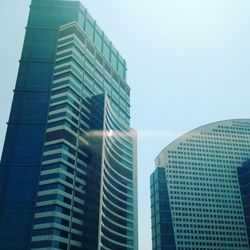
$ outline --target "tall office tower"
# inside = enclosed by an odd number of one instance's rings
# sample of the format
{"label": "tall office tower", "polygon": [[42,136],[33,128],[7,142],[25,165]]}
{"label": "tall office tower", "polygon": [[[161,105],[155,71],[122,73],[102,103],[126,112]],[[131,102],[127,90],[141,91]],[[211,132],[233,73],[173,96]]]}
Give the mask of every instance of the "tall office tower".
{"label": "tall office tower", "polygon": [[241,165],[250,158],[250,120],[246,119],[240,119],[238,120],[230,120],[217,122],[200,127],[180,137],[176,140],[168,145],[157,157],[155,161],[156,168],[154,172],[151,176],[151,199],[152,239],[153,249],[199,249],[228,250],[232,249],[237,250],[249,249],[247,229],[249,228],[249,212],[246,208],[249,203],[249,187],[245,184],[250,181],[246,178],[250,166]]}
{"label": "tall office tower", "polygon": [[11,250],[42,249],[138,249],[137,228],[137,177],[136,154],[136,132],[130,128],[130,89],[126,81],[126,62],[79,1],[45,0],[32,0],[31,7],[8,127],[0,167],[0,249]]}

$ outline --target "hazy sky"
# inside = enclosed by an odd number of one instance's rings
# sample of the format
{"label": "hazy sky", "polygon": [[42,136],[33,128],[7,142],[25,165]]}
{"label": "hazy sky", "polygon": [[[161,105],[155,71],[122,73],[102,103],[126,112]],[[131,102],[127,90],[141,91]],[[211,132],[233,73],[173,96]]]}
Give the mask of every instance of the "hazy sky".
{"label": "hazy sky", "polygon": [[[104,31],[127,61],[128,69],[128,82],[132,90],[131,95],[132,127],[138,130],[138,165],[139,187],[139,226],[140,250],[151,250],[149,177],[154,168],[154,159],[163,148],[179,135],[201,125],[219,120],[235,118],[249,118],[250,108],[250,0],[106,0],[81,0]],[[0,153],[2,148],[12,97],[24,35],[30,0],[1,1],[0,31],[1,29],[0,48],[1,89],[0,96],[1,103],[0,114]]]}

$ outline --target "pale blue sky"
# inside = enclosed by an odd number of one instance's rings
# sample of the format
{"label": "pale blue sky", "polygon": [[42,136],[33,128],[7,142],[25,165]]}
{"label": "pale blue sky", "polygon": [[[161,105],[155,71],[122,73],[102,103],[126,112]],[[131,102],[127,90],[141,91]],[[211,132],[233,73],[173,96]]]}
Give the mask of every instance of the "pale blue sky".
{"label": "pale blue sky", "polygon": [[[249,118],[250,110],[250,4],[249,0],[118,0],[82,0],[83,3],[127,61],[128,69],[128,82],[132,90],[132,125],[138,132],[139,211],[140,250],[151,250],[149,183],[149,177],[154,168],[154,159],[165,146],[178,136],[187,131],[204,124],[219,120],[235,118]],[[12,91],[14,87],[24,34],[30,0],[14,0],[10,1],[2,1],[1,6],[0,26],[1,30],[0,47],[0,65],[2,82],[0,96],[1,103],[0,116],[0,152],[4,138],[12,96]]]}

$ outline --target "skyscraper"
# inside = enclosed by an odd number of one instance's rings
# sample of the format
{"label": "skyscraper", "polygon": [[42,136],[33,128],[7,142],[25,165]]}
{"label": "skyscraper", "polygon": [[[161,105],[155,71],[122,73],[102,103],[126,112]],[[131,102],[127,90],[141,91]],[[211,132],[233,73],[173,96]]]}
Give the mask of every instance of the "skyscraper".
{"label": "skyscraper", "polygon": [[126,81],[126,62],[79,1],[43,0],[32,0],[28,23],[7,132],[0,167],[0,249],[12,250],[37,249],[137,249],[137,177],[136,154],[136,132],[130,128],[130,89]]}
{"label": "skyscraper", "polygon": [[156,168],[151,177],[151,205],[152,237],[153,249],[222,249],[226,250],[233,249],[249,249],[248,235],[249,227],[249,210],[247,206],[249,202],[248,182],[247,178],[249,163],[242,166],[250,157],[250,119],[237,119],[217,122],[200,127],[180,137],[165,148],[157,157],[155,161]]}

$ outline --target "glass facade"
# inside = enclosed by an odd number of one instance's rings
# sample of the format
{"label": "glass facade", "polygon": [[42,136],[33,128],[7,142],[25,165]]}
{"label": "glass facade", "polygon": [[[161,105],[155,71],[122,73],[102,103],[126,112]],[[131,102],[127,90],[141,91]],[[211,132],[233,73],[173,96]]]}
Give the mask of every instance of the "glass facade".
{"label": "glass facade", "polygon": [[166,178],[165,169],[158,167],[151,176],[150,179],[151,208],[152,240],[152,249],[155,250],[159,249],[162,250],[175,250],[175,243],[171,213],[168,192]]}
{"label": "glass facade", "polygon": [[[246,220],[243,208],[244,198],[241,193],[237,170],[240,171],[242,164],[250,158],[250,120],[244,119],[239,120],[230,120],[213,123],[196,129],[182,136],[167,146],[158,156],[155,161],[156,168],[162,168],[165,170],[168,195],[172,218],[172,222],[175,240],[176,249],[249,249]],[[154,205],[153,200],[150,205]],[[152,213],[153,220],[155,215]]]}
{"label": "glass facade", "polygon": [[137,189],[136,156],[136,133],[129,127],[130,117],[130,89],[126,82],[126,62],[115,48],[84,7],[78,1],[34,0],[32,2],[19,70],[0,168],[0,249],[12,250],[43,249],[137,249]]}
{"label": "glass facade", "polygon": [[[134,134],[127,124],[126,111],[118,104],[115,112],[112,106],[122,99],[126,100],[128,92],[121,92],[118,85],[112,84],[115,72],[113,68],[77,23],[71,23],[60,28],[58,40],[53,81],[50,100],[49,111],[38,194],[32,237],[32,249],[40,248],[45,242],[50,247],[54,246],[75,249],[134,249],[134,239],[136,232],[136,194],[136,182],[133,176],[136,172],[133,160]],[[54,222],[53,227],[58,232],[50,231],[51,226],[46,223],[51,217],[58,218],[58,223]],[[111,93],[105,91],[104,78],[111,85]],[[105,77],[106,72],[105,65],[109,70],[109,79]],[[97,54],[102,60],[102,65],[97,60]],[[116,75],[118,81],[123,81],[120,75]],[[102,77],[102,82],[94,76]],[[65,220],[65,225],[61,225],[61,220]]]}
{"label": "glass facade", "polygon": [[22,250],[28,248],[32,225],[32,219],[34,210],[37,187],[40,170],[40,164],[47,116],[48,104],[57,38],[57,30],[60,25],[78,19],[79,12],[76,3],[71,2],[69,5],[70,11],[65,7],[61,1],[43,1],[33,0],[30,8],[30,12],[20,63],[11,111],[1,160],[0,171],[0,249]]}
{"label": "glass facade", "polygon": [[250,161],[248,160],[242,164],[242,167],[238,168],[237,167],[239,181],[241,194],[243,206],[244,213],[246,226],[247,228],[248,242],[250,245]]}

